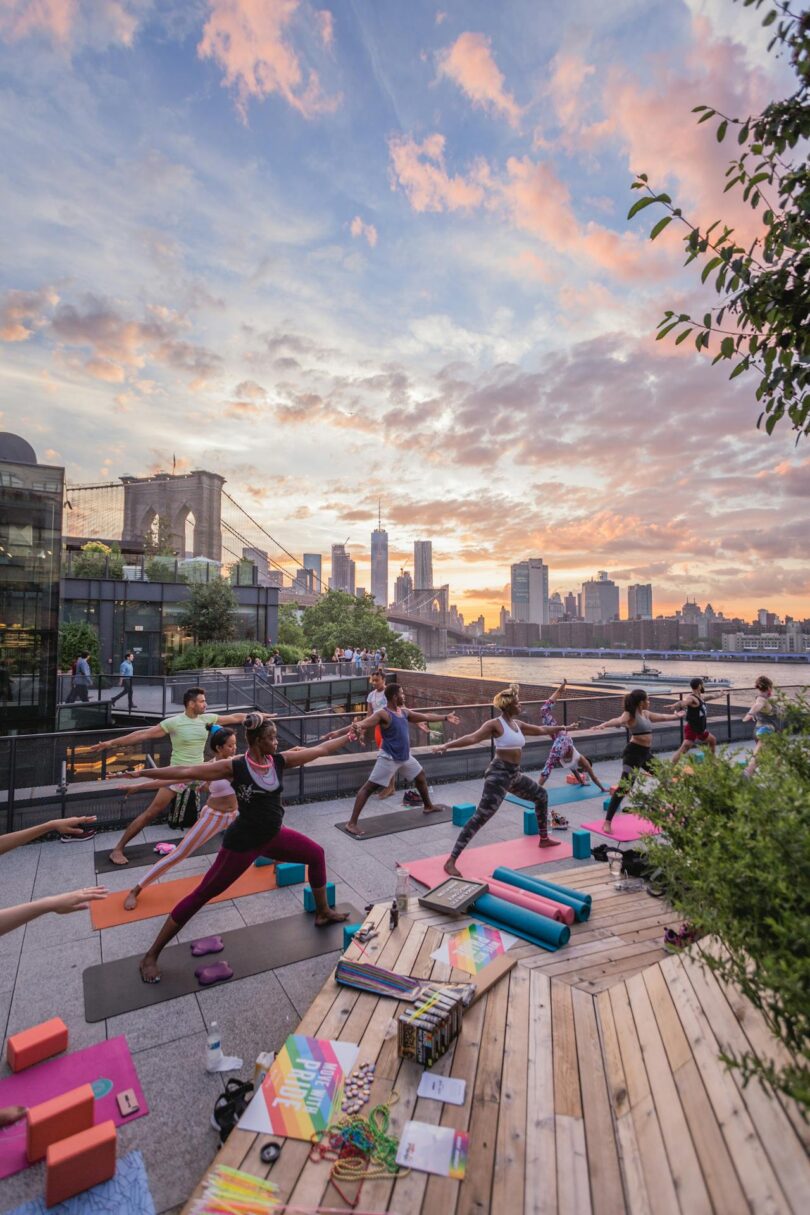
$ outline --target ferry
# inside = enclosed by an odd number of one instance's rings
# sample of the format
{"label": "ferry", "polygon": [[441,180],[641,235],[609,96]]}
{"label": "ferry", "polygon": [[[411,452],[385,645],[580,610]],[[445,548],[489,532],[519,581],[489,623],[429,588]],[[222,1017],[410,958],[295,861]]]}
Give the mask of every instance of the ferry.
{"label": "ferry", "polygon": [[[591,682],[607,687],[646,686],[668,688],[672,686],[688,686],[693,676],[669,675],[656,668],[648,666],[644,658],[640,669],[626,673],[621,672],[609,673],[605,667],[598,673],[591,677]],[[706,690],[732,687],[731,680],[724,678],[716,678],[706,675],[700,676]]]}

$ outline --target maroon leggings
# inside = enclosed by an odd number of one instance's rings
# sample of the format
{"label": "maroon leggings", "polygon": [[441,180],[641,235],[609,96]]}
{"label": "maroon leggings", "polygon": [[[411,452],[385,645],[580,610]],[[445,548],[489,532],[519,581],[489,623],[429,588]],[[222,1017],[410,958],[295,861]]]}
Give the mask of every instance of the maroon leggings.
{"label": "maroon leggings", "polygon": [[261,848],[243,852],[221,847],[213,863],[198,886],[175,906],[170,916],[181,927],[209,901],[229,888],[253,863],[261,855],[278,861],[303,863],[307,865],[310,886],[314,889],[325,887],[327,880],[324,849],[309,838],[289,828],[282,827],[272,840]]}

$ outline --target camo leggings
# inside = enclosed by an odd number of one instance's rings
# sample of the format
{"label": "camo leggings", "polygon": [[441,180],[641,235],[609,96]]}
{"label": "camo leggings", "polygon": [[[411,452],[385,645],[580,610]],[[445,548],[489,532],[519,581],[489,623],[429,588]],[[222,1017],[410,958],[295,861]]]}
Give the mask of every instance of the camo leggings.
{"label": "camo leggings", "polygon": [[540,838],[548,838],[548,796],[544,788],[520,770],[520,766],[495,757],[486,769],[483,792],[476,811],[461,831],[451,853],[451,859],[455,861],[474,836],[494,815],[500,807],[507,793],[512,792],[523,798],[534,802]]}

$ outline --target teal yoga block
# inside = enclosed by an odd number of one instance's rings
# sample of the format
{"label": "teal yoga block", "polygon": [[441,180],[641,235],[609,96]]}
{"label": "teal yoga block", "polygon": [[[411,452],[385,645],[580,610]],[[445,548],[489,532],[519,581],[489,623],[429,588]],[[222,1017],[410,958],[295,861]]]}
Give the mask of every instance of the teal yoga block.
{"label": "teal yoga block", "polygon": [[610,803],[611,798],[605,798],[603,801],[603,810],[607,813]]}
{"label": "teal yoga block", "polygon": [[351,942],[355,934],[359,931],[362,926],[359,922],[354,924],[347,924],[343,926],[343,949],[346,950]]}
{"label": "teal yoga block", "polygon": [[573,831],[572,836],[573,857],[579,859],[590,859],[591,851],[591,842],[590,831],[579,829]]}
{"label": "teal yoga block", "polygon": [[278,863],[276,874],[277,886],[281,887],[300,883],[305,881],[306,877],[306,869],[304,864],[300,863]]}
{"label": "teal yoga block", "polygon": [[262,867],[272,865],[276,863],[272,858],[263,856],[258,856],[254,862],[254,867]]}
{"label": "teal yoga block", "polygon": [[452,805],[452,821],[453,825],[461,827],[465,826],[475,812],[475,805],[471,803],[462,803]]}
{"label": "teal yoga block", "polygon": [[534,835],[539,835],[539,828],[536,815],[534,810],[524,810],[523,815],[523,834],[531,836]]}
{"label": "teal yoga block", "polygon": [[[304,888],[304,905],[305,911],[312,912],[316,910],[315,902],[311,886],[308,883]],[[329,907],[334,907],[336,897],[335,890],[335,886],[333,882],[328,882],[326,886],[327,902]]]}
{"label": "teal yoga block", "polygon": [[689,754],[689,759],[696,763],[700,763],[704,762],[705,758],[705,752],[701,750],[695,750]]}

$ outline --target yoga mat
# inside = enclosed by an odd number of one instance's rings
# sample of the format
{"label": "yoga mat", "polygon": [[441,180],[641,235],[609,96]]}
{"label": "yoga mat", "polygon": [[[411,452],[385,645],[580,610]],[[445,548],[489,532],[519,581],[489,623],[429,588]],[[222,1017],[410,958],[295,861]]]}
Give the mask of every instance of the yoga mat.
{"label": "yoga mat", "polygon": [[636,840],[643,836],[660,834],[660,829],[649,821],[645,819],[628,812],[629,813],[619,813],[612,821],[613,833],[607,833],[603,827],[603,820],[584,823],[583,828],[620,842],[628,842]]}
{"label": "yoga mat", "polygon": [[506,883],[556,901],[572,908],[578,922],[588,921],[591,910],[591,895],[581,895],[570,888],[517,872],[505,867],[494,870],[493,878]]}
{"label": "yoga mat", "polygon": [[570,927],[575,921],[575,914],[573,908],[529,891],[525,891],[507,883],[488,878],[489,893],[536,913],[566,924]]}
{"label": "yoga mat", "polygon": [[[97,850],[95,856],[95,873],[120,872],[127,871],[141,867],[150,867],[163,857],[154,851],[157,841],[128,845],[125,853],[129,860],[129,864],[125,866],[114,865],[110,860],[110,851]],[[217,835],[195,851],[192,855],[200,856],[213,854],[217,852],[221,844],[221,836]],[[183,836],[160,842],[181,844]]]}
{"label": "yoga mat", "polygon": [[[546,787],[550,806],[583,801],[598,796],[606,796],[597,786],[591,784],[583,787],[566,785]],[[505,800],[529,809],[534,809],[534,803],[510,793],[506,795]]]}
{"label": "yoga mat", "polygon": [[138,1150],[118,1159],[115,1174],[113,1178],[52,1207],[46,1207],[44,1196],[31,1200],[14,1209],[9,1215],[114,1215],[155,1215],[155,1206],[149,1189],[148,1178],[142,1155]]}
{"label": "yoga mat", "polygon": [[420,807],[403,807],[401,811],[365,817],[361,817],[359,825],[364,835],[358,837],[345,830],[346,822],[335,823],[336,828],[353,839],[372,838],[398,832],[410,830],[428,825],[452,822],[452,807],[446,807],[434,813],[425,814]]}
{"label": "yoga mat", "polygon": [[[42,1063],[0,1080],[0,1107],[18,1105],[33,1106],[86,1083],[92,1084],[96,1096],[95,1124],[113,1119],[118,1127],[148,1114],[149,1110],[124,1035],[114,1038]],[[4,1178],[28,1167],[26,1152],[26,1119],[0,1130],[0,1178]],[[115,1098],[117,1094],[128,1089],[134,1089],[140,1110],[126,1118],[121,1117]]]}
{"label": "yoga mat", "polygon": [[570,930],[568,926],[511,903],[491,894],[487,894],[480,897],[473,906],[471,914],[486,918],[487,922],[515,933],[525,939],[542,943],[547,947],[557,949],[566,944],[570,938]]}
{"label": "yoga mat", "polygon": [[[493,843],[487,847],[467,848],[456,862],[463,877],[473,880],[486,881],[497,866],[504,864],[520,867],[527,867],[555,860],[564,860],[572,857],[572,846],[564,841],[554,848],[539,849],[536,837],[522,836],[515,840]],[[439,855],[400,863],[415,880],[432,889],[448,878],[443,867],[449,855],[449,850]]]}
{"label": "yoga mat", "polygon": [[[124,910],[123,903],[127,895],[126,891],[113,892],[104,899],[91,903],[90,909],[92,924],[95,929],[102,929],[158,916],[168,915],[177,902],[195,889],[205,876],[200,874],[190,877],[157,882],[148,886],[139,896],[137,907],[132,911]],[[255,867],[251,865],[227,890],[209,901],[215,903],[250,894],[274,890],[276,886],[274,866]]]}
{"label": "yoga mat", "polygon": [[[142,954],[86,968],[83,975],[86,1021],[94,1022],[211,988],[201,988],[195,975],[201,959],[192,955],[190,941],[166,948],[161,956],[162,980],[155,985],[142,982],[138,967]],[[343,952],[343,922],[317,929],[312,915],[302,912],[296,915],[221,933],[224,949],[217,957],[228,962],[234,973],[231,983],[243,978],[334,951]],[[364,920],[363,913],[347,904],[337,909],[350,914],[347,923],[358,923]]]}

